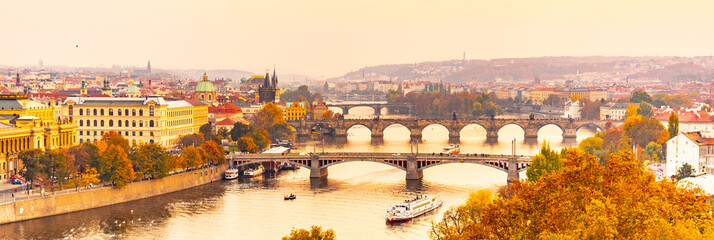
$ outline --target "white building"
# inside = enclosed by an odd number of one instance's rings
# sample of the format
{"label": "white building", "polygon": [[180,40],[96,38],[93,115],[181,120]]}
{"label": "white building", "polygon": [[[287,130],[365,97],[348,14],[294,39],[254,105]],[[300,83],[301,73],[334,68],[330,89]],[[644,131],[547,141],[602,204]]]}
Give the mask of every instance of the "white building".
{"label": "white building", "polygon": [[692,132],[684,133],[680,132],[678,135],[667,141],[667,150],[665,174],[667,176],[675,175],[677,171],[684,163],[688,163],[697,174],[701,173],[714,174],[714,138],[704,138],[700,132]]}
{"label": "white building", "polygon": [[581,109],[579,100],[573,101],[570,100],[565,103],[564,109],[564,113],[563,118],[581,119]]}
{"label": "white building", "polygon": [[600,120],[623,120],[629,105],[628,103],[610,103],[600,106]]}

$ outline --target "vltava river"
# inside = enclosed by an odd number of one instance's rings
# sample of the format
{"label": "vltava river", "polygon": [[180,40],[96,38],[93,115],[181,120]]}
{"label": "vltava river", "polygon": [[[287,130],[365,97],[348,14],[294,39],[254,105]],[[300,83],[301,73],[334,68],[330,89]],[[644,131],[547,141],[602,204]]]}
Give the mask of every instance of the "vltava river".
{"label": "vltava river", "polygon": [[[291,228],[308,228],[311,224],[334,229],[339,239],[427,239],[431,221],[438,220],[447,208],[465,203],[469,192],[485,189],[495,190],[506,182],[506,173],[488,167],[470,164],[441,165],[424,170],[423,181],[405,182],[405,172],[382,164],[365,162],[350,162],[329,167],[329,177],[324,181],[310,182],[308,169],[282,172],[249,180],[222,181],[174,193],[137,201],[74,213],[10,224],[0,225],[0,239],[170,239],[279,239],[289,233]],[[576,143],[563,141],[558,127],[547,127],[541,130],[539,140],[524,142],[522,130],[516,127],[507,127],[502,130],[498,142],[486,142],[484,130],[471,126],[463,130],[460,144],[462,153],[482,153],[511,154],[511,140],[516,139],[517,154],[534,155],[540,148],[539,142],[547,139],[555,149]],[[395,126],[386,129],[382,140],[373,141],[367,128],[355,127],[349,130],[347,141],[340,143],[327,142],[323,145],[320,139],[300,145],[301,152],[323,151],[364,152],[370,151],[391,152],[410,152],[409,133],[406,129]],[[445,205],[436,211],[406,223],[390,226],[385,223],[384,213],[394,204],[415,194],[439,195]],[[442,127],[427,127],[423,132],[423,139],[418,148],[421,153],[439,152],[448,142],[448,135]],[[294,192],[298,199],[284,202],[283,195]],[[577,141],[594,133],[587,131],[579,131]]]}

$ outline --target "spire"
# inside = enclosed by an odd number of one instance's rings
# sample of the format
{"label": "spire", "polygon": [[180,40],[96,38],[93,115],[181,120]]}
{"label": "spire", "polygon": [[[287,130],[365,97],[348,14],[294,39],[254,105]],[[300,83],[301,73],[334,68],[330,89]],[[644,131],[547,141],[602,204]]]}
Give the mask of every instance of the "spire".
{"label": "spire", "polygon": [[151,66],[150,61],[149,59],[147,66],[147,72],[150,73],[151,73]]}
{"label": "spire", "polygon": [[18,71],[16,74],[16,86],[20,86],[20,76]]}
{"label": "spire", "polygon": [[274,72],[272,78],[272,89],[277,89],[277,77],[275,69],[275,66],[274,68]]}
{"label": "spire", "polygon": [[267,89],[270,88],[270,77],[268,71],[266,71],[266,74],[264,78],[263,88]]}

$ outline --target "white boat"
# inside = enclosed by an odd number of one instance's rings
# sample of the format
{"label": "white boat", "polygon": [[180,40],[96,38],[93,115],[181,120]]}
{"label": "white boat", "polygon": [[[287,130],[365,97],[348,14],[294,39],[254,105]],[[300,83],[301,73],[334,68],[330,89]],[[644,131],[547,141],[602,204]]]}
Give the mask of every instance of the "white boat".
{"label": "white boat", "polygon": [[386,216],[386,220],[389,224],[411,220],[413,218],[417,217],[435,209],[441,206],[443,202],[436,197],[429,197],[425,195],[420,195],[414,198],[406,200],[393,206],[391,210],[387,211]]}
{"label": "white boat", "polygon": [[231,169],[227,169],[224,174],[224,179],[227,180],[231,180],[235,179],[239,177],[240,172],[238,169],[234,168],[229,168]]}
{"label": "white boat", "polygon": [[248,177],[250,178],[262,175],[263,171],[264,173],[264,168],[263,166],[259,164],[257,168],[252,168],[244,171],[243,176],[244,177]]}
{"label": "white boat", "polygon": [[451,146],[444,147],[444,149],[442,153],[447,154],[458,154],[460,153],[460,149],[458,145],[449,145]]}

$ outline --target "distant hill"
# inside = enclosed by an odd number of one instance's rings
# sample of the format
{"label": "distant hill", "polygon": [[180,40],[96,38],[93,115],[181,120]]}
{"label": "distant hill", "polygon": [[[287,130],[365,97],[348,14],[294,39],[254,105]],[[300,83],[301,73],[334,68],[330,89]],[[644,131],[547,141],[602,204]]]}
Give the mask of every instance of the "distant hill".
{"label": "distant hill", "polygon": [[363,68],[329,80],[338,81],[356,81],[364,79],[397,80],[442,80],[446,82],[490,82],[495,80],[514,81],[532,81],[537,75],[542,79],[569,79],[579,73],[610,73],[635,77],[657,77],[662,80],[713,79],[714,57],[698,57],[694,58],[678,57],[610,57],[594,56],[592,57],[551,57],[529,58],[512,58],[485,60],[456,60],[437,62],[427,62],[411,64],[399,64],[375,66]]}

